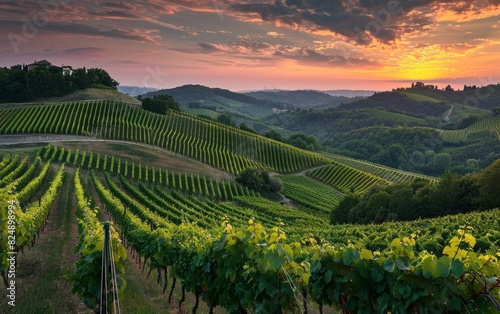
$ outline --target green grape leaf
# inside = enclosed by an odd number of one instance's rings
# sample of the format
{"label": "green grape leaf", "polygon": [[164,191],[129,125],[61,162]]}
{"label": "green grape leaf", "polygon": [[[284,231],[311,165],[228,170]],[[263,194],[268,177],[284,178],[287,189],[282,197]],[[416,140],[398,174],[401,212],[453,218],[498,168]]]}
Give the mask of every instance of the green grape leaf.
{"label": "green grape leaf", "polygon": [[351,248],[347,248],[343,253],[343,261],[344,265],[350,265],[352,263],[353,257],[353,249]]}
{"label": "green grape leaf", "polygon": [[364,259],[370,260],[374,258],[373,253],[369,250],[364,248],[362,249],[361,250],[361,258]]}
{"label": "green grape leaf", "polygon": [[447,278],[449,275],[451,270],[450,261],[450,257],[445,255],[439,258],[436,266],[438,273],[444,277],[445,278]]}
{"label": "green grape leaf", "polygon": [[268,251],[266,255],[267,258],[271,267],[271,269],[275,270],[279,268],[280,266],[284,264],[285,260],[285,257],[280,255],[277,251]]}
{"label": "green grape leaf", "polygon": [[382,281],[384,277],[384,273],[383,272],[380,268],[380,267],[377,266],[373,268],[371,272],[371,277],[373,281],[377,283]]}
{"label": "green grape leaf", "polygon": [[216,252],[223,250],[227,241],[227,235],[225,234],[223,234],[221,240],[214,242],[213,250]]}
{"label": "green grape leaf", "polygon": [[436,262],[431,258],[433,257],[428,257],[423,261],[422,266],[423,277],[429,279],[433,277],[434,273],[436,273]]}
{"label": "green grape leaf", "polygon": [[390,260],[386,260],[383,264],[382,266],[384,270],[391,273],[393,272],[395,268],[395,264],[394,261]]}
{"label": "green grape leaf", "polygon": [[324,280],[327,284],[331,282],[332,276],[333,274],[331,270],[327,270],[324,277]]}
{"label": "green grape leaf", "polygon": [[361,254],[360,254],[359,250],[354,250],[352,256],[353,261],[354,263],[358,263],[359,262],[361,258]]}
{"label": "green grape leaf", "polygon": [[472,249],[474,247],[476,243],[476,239],[470,234],[466,233],[464,236],[464,237],[463,241],[469,244]]}
{"label": "green grape leaf", "polygon": [[452,261],[451,266],[451,272],[455,277],[459,278],[464,272],[464,265],[460,260],[456,260],[456,259]]}
{"label": "green grape leaf", "polygon": [[400,258],[398,258],[395,263],[396,263],[396,266],[401,270],[406,271],[410,271],[410,268],[406,265],[405,264]]}

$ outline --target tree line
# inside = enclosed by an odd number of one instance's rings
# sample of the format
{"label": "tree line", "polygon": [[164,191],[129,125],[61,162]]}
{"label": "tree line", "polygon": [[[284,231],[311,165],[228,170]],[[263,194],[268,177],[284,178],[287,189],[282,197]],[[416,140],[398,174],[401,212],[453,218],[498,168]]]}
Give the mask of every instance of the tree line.
{"label": "tree line", "polygon": [[345,196],[339,203],[338,207],[331,211],[331,224],[354,223],[380,223],[388,221],[408,221],[420,218],[431,218],[454,214],[471,212],[477,210],[487,210],[500,207],[500,194],[498,190],[500,183],[500,158],[480,173],[465,175],[456,174],[448,171],[441,178],[437,184],[432,184],[424,179],[415,179],[411,184],[395,184],[388,186],[376,186],[363,195],[351,194]]}
{"label": "tree line", "polygon": [[19,65],[15,65],[8,68],[6,67],[0,68],[0,98],[0,102],[21,102],[43,97],[56,97],[66,95],[77,90],[94,87],[99,88],[107,88],[116,89],[119,83],[110,76],[105,70],[98,68],[80,68],[73,70],[71,74],[64,75],[61,68],[41,66],[28,71],[26,66]]}

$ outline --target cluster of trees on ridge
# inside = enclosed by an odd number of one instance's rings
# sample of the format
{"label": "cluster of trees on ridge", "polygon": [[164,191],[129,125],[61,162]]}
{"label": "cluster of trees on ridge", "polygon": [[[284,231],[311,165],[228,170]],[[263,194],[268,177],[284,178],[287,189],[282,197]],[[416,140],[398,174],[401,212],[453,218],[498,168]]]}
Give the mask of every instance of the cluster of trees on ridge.
{"label": "cluster of trees on ridge", "polygon": [[56,97],[66,95],[77,90],[89,88],[93,87],[98,88],[105,88],[116,89],[119,83],[110,76],[105,70],[98,68],[80,68],[73,70],[71,74],[63,74],[62,70],[58,67],[42,66],[28,70],[26,66],[16,65],[9,68],[5,67],[0,69],[0,98],[0,102],[17,102],[28,101],[42,97]]}
{"label": "cluster of trees on ridge", "polygon": [[152,98],[145,98],[143,100],[141,96],[139,99],[142,100],[142,109],[156,113],[165,115],[168,110],[180,111],[180,107],[178,103],[177,103],[172,96],[166,95],[159,95]]}
{"label": "cluster of trees on ridge", "polygon": [[339,203],[338,207],[331,211],[331,224],[354,223],[381,223],[387,221],[407,221],[422,218],[430,218],[454,214],[471,212],[477,210],[486,210],[500,207],[500,195],[498,191],[500,184],[500,158],[480,173],[472,175],[460,175],[449,172],[445,173],[437,184],[432,184],[423,179],[416,179],[410,184],[395,184],[388,186],[375,186],[363,195],[350,194],[345,196]]}
{"label": "cluster of trees on ridge", "polygon": [[236,179],[237,182],[253,190],[261,192],[265,194],[273,194],[282,192],[283,186],[279,179],[270,176],[269,172],[265,170],[261,170],[253,168],[251,169],[247,169],[241,172]]}

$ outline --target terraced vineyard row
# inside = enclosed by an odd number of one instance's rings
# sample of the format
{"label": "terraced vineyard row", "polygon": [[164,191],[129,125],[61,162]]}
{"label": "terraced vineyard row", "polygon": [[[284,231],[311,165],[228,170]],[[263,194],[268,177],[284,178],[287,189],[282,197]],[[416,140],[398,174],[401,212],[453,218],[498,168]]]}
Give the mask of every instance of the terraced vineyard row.
{"label": "terraced vineyard row", "polygon": [[284,188],[284,192],[286,196],[302,206],[300,209],[303,211],[310,211],[310,209],[314,209],[313,214],[317,215],[322,212],[327,220],[332,209],[336,207],[343,196],[341,193],[327,186],[309,178],[302,176],[285,175],[279,177],[283,184]]}
{"label": "terraced vineyard row", "polygon": [[92,152],[82,151],[78,150],[74,152],[61,147],[49,145],[43,148],[39,153],[43,160],[52,160],[58,162],[65,162],[70,165],[84,169],[89,169],[107,172],[116,175],[122,175],[130,179],[141,181],[145,183],[158,184],[190,194],[212,198],[216,201],[230,200],[235,196],[258,196],[259,194],[232,181],[226,180],[219,181],[209,177],[191,174],[185,174],[152,167],[144,166],[128,160],[122,160],[113,156],[96,154]]}
{"label": "terraced vineyard row", "polygon": [[438,130],[443,139],[448,142],[454,142],[452,143],[462,142],[466,140],[469,134],[487,131],[493,133],[500,141],[500,115],[491,115],[480,120],[468,127],[464,129],[458,130]]}
{"label": "terraced vineyard row", "polygon": [[335,163],[330,165],[324,166],[307,172],[307,176],[331,186],[344,193],[363,193],[375,184],[388,184],[389,182],[381,178],[359,170],[350,167],[339,163]]}
{"label": "terraced vineyard row", "polygon": [[115,102],[103,101],[91,102],[87,101],[61,104],[4,109],[0,109],[0,134],[25,134],[42,133],[84,135],[109,139],[124,140],[149,144],[170,150],[200,161],[236,175],[246,168],[255,167],[282,173],[296,172],[320,164],[328,163],[327,159],[316,154],[254,134],[182,113],[171,112],[166,116],[159,115],[144,111],[138,107]]}
{"label": "terraced vineyard row", "polygon": [[435,183],[438,179],[435,177],[415,173],[397,169],[378,164],[372,163],[367,161],[359,160],[351,158],[344,156],[332,154],[327,154],[326,156],[331,159],[335,161],[349,166],[359,170],[373,175],[384,179],[392,183],[410,183],[416,178],[421,178]]}

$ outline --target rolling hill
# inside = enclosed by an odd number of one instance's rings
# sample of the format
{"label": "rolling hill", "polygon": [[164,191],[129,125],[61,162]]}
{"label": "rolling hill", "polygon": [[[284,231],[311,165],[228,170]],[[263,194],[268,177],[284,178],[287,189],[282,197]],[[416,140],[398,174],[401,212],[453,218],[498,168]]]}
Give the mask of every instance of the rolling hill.
{"label": "rolling hill", "polygon": [[349,102],[350,98],[342,96],[332,96],[324,92],[309,90],[304,90],[288,91],[278,90],[276,91],[271,90],[267,91],[259,91],[244,93],[247,95],[257,99],[262,100],[284,103],[289,104],[295,107],[305,109],[322,107],[323,108],[336,107],[345,102]]}
{"label": "rolling hill", "polygon": [[294,107],[288,104],[280,102],[265,100],[261,100],[242,94],[218,88],[211,88],[200,85],[186,85],[175,88],[159,90],[154,92],[146,93],[141,97],[152,97],[164,94],[172,96],[183,108],[187,112],[195,114],[200,113],[200,109],[205,110],[212,111],[211,116],[217,116],[221,113],[227,113],[234,116],[252,119],[261,118],[265,116],[270,115],[277,110],[282,110],[293,109]]}

